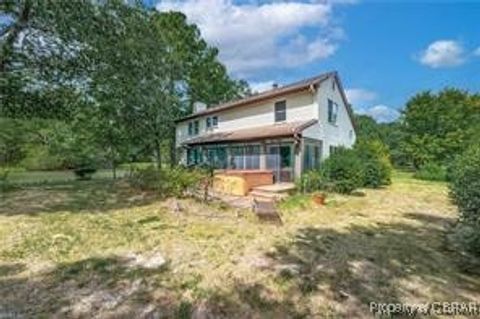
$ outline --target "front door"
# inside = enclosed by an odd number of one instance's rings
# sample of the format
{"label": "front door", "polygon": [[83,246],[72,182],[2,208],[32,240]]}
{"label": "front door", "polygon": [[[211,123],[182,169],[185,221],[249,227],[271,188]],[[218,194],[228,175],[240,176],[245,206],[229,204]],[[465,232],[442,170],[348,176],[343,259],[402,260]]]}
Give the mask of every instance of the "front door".
{"label": "front door", "polygon": [[293,163],[292,144],[277,144],[275,145],[267,145],[267,169],[273,170],[274,183],[289,182],[293,181]]}

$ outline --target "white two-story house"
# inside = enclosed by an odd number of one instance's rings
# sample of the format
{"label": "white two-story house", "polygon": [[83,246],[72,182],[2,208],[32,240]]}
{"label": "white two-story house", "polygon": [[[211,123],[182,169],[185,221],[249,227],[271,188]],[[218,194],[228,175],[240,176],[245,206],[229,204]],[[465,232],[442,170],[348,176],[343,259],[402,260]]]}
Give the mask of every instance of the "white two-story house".
{"label": "white two-story house", "polygon": [[206,162],[219,169],[242,170],[272,170],[275,182],[291,182],[305,171],[319,166],[323,160],[339,146],[350,147],[354,144],[356,137],[352,112],[347,100],[337,72],[330,72],[285,86],[272,88],[271,90],[208,108],[196,105],[194,113],[178,120],[176,128],[176,145],[180,152],[181,162],[188,165]]}

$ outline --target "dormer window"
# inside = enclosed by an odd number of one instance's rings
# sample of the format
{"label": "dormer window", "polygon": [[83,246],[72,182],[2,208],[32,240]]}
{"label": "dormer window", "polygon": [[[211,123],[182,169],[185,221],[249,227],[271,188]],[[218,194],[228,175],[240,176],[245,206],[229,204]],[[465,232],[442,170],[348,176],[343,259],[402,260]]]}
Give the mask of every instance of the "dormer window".
{"label": "dormer window", "polygon": [[284,100],[285,101],[280,101],[275,103],[274,108],[275,118],[275,122],[281,122],[286,121],[286,101]]}

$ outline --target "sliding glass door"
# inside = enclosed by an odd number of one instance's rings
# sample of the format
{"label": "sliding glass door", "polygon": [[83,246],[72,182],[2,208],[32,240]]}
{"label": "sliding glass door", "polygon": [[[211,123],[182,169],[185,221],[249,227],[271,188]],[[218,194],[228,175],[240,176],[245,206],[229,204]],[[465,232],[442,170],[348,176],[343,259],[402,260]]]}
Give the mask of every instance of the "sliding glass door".
{"label": "sliding glass door", "polygon": [[273,145],[267,145],[267,169],[272,170],[274,175],[274,183],[287,182],[293,182],[293,149],[291,144],[275,144]]}

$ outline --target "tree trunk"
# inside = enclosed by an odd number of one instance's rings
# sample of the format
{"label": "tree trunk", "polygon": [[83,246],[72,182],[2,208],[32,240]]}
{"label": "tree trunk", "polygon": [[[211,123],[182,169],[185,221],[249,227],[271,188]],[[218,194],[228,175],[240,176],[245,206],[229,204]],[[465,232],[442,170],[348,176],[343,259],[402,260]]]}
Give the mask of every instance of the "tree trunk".
{"label": "tree trunk", "polygon": [[172,138],[170,142],[170,166],[173,167],[177,164],[176,159],[176,153],[175,142],[175,138]]}
{"label": "tree trunk", "polygon": [[156,163],[156,167],[157,169],[161,169],[162,160],[161,157],[161,143],[157,140],[155,140],[155,151],[154,149]]}
{"label": "tree trunk", "polygon": [[116,180],[117,176],[117,169],[115,160],[112,160],[112,164],[111,162],[112,168],[112,175],[114,180]]}

